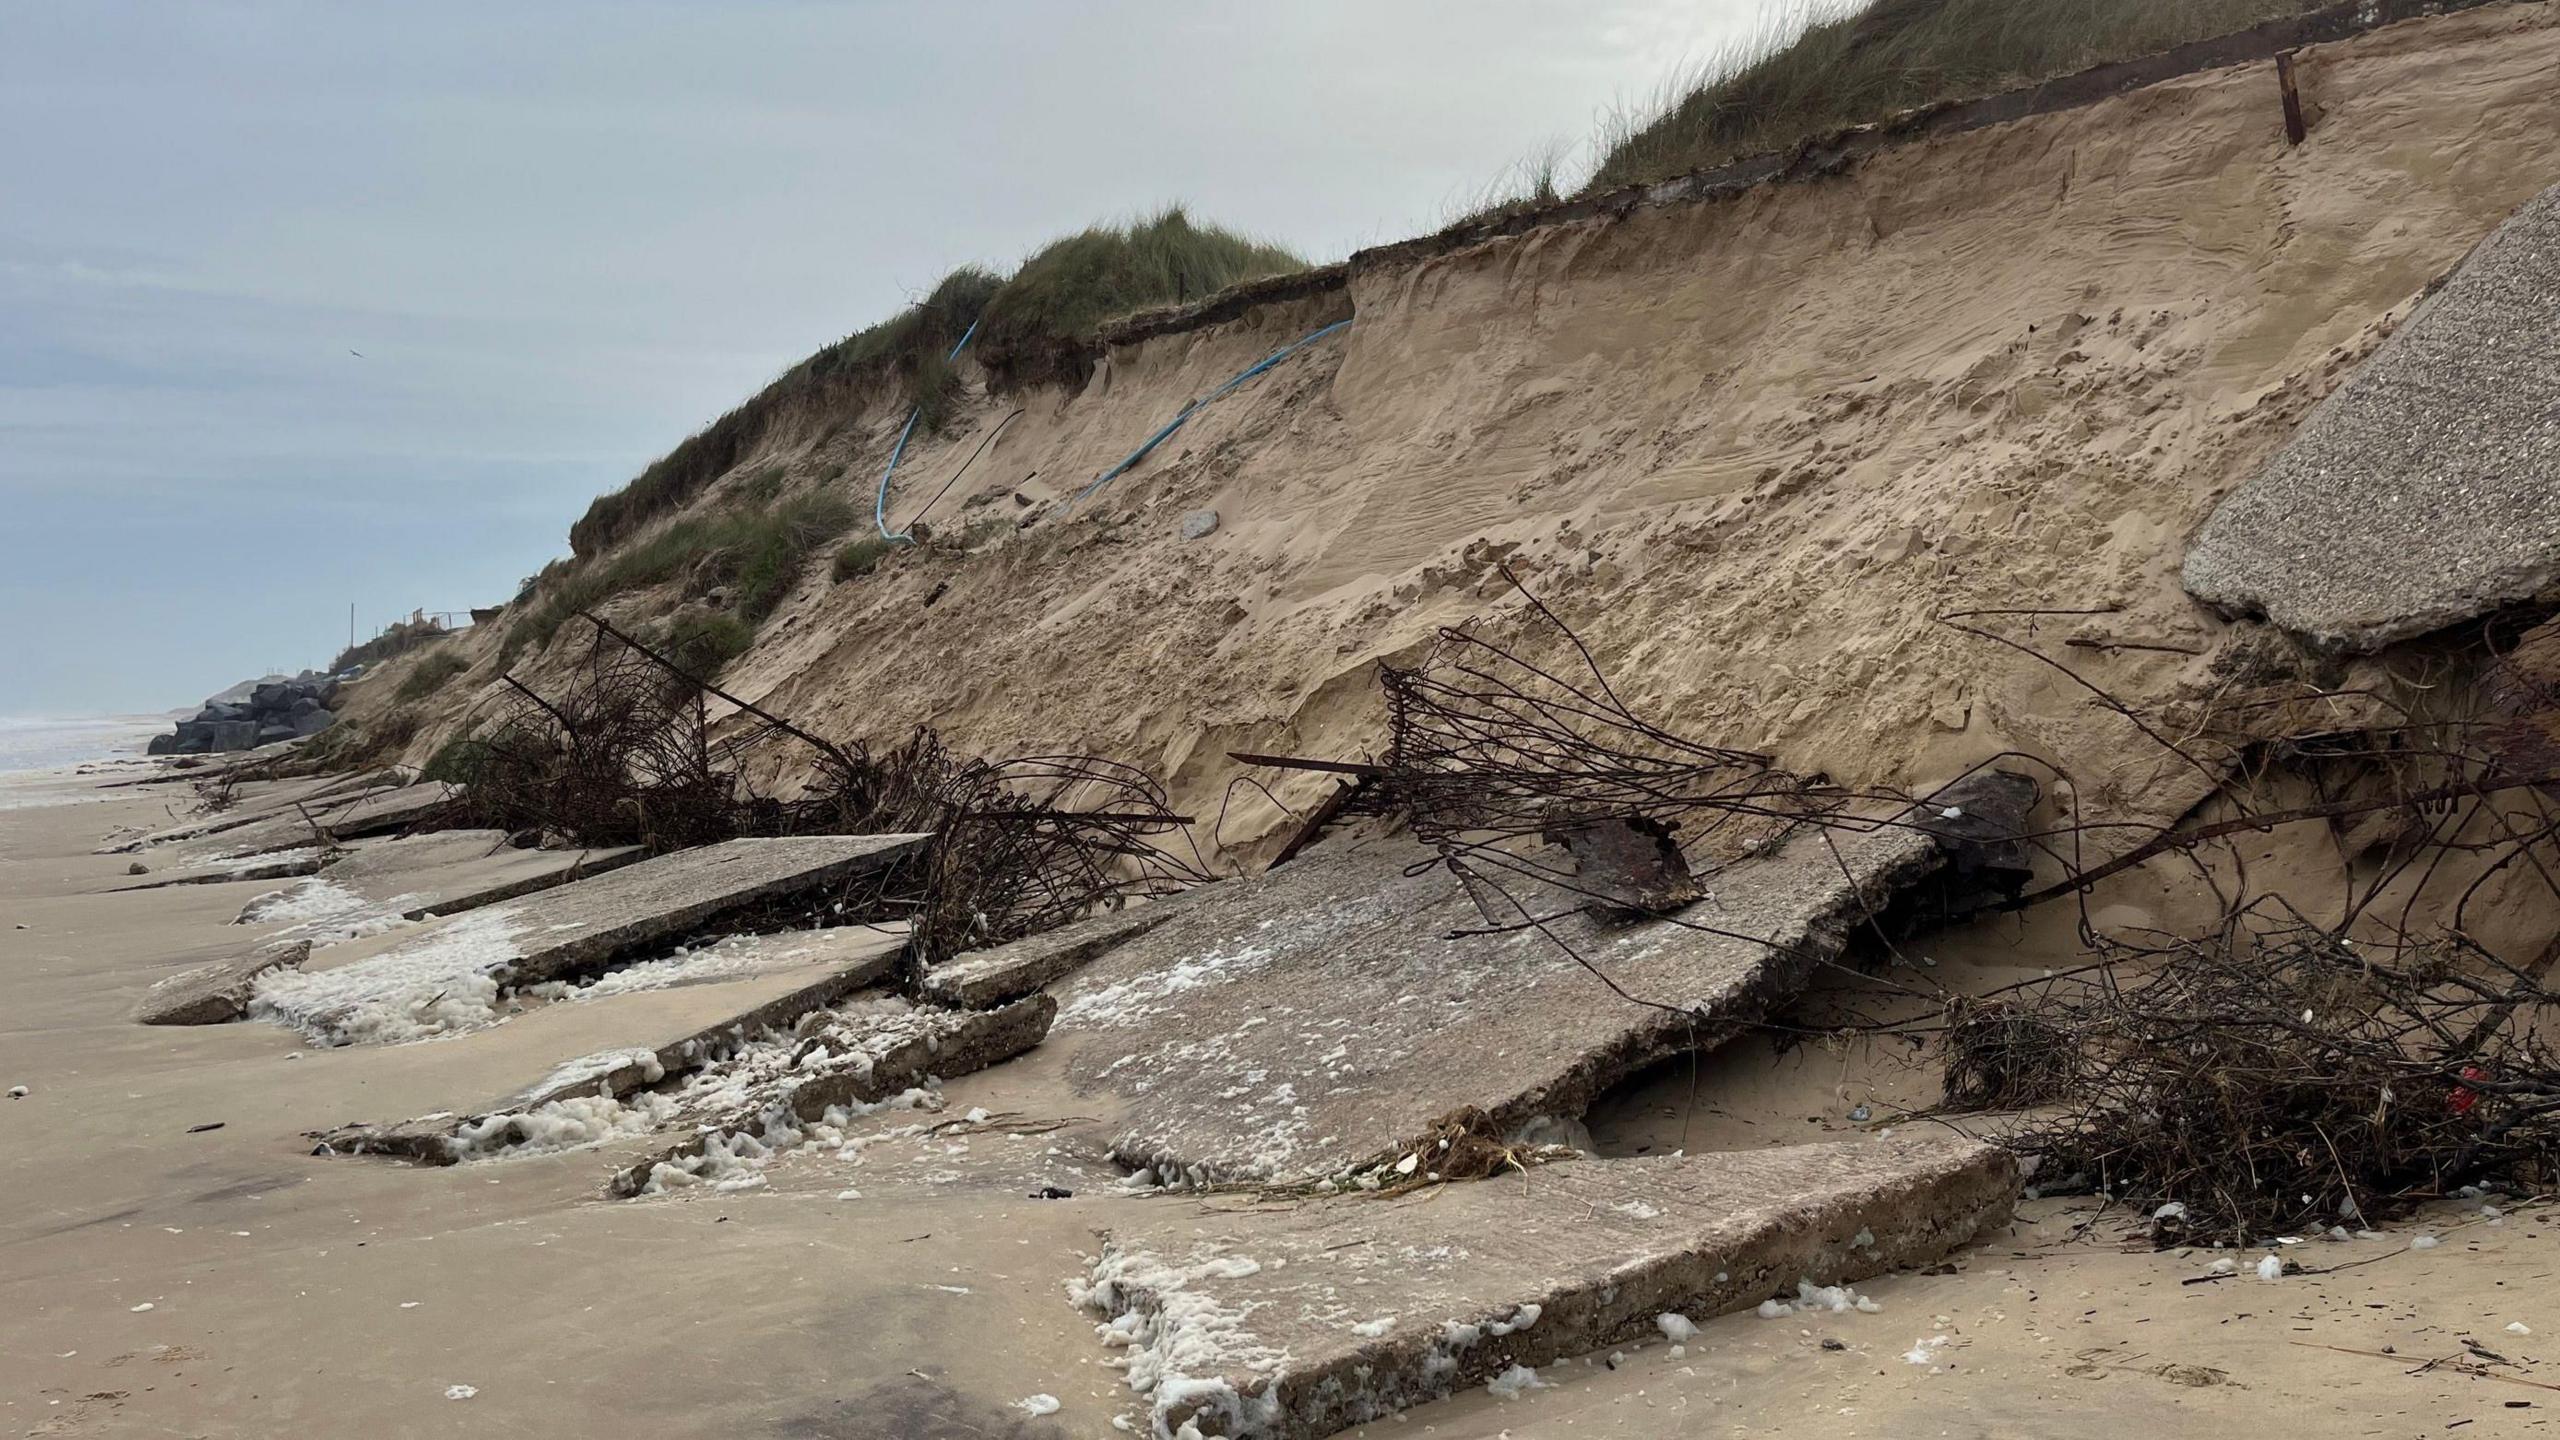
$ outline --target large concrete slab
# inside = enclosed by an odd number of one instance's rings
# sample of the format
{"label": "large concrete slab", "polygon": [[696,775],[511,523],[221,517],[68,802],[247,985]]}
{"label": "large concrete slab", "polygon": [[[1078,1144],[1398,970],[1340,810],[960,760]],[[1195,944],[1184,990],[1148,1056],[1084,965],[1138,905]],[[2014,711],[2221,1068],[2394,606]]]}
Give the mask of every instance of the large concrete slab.
{"label": "large concrete slab", "polygon": [[[1069,1078],[1082,1094],[1113,1096],[1125,1106],[1115,1154],[1175,1182],[1287,1182],[1331,1177],[1395,1160],[1453,1127],[1496,1140],[1540,1117],[1576,1117],[1601,1090],[1657,1059],[1718,1043],[1791,998],[1867,916],[1942,862],[1937,845],[1916,829],[1806,831],[1776,852],[1709,876],[1709,895],[1670,920],[1615,924],[1578,916],[1487,935],[1488,918],[1458,881],[1412,841],[1333,842],[1255,880],[1228,882],[1178,916],[1102,955],[1061,986],[1057,1043],[1070,1048]],[[1510,887],[1540,915],[1572,909],[1574,897],[1515,880]],[[1494,925],[1522,920],[1497,906]]]}
{"label": "large concrete slab", "polygon": [[[444,1108],[395,1124],[345,1124],[312,1136],[337,1153],[391,1155],[437,1164],[452,1163],[474,1152],[492,1154],[536,1139],[541,1111],[589,1099],[624,1100],[646,1087],[688,1072],[888,978],[906,942],[905,929],[861,926],[733,937],[714,946],[640,967],[642,973],[618,972],[553,1003],[616,1007],[631,1020],[610,1048],[546,1061],[545,1071],[492,1100]],[[653,989],[689,989],[672,1004],[622,1006],[622,997]],[[513,1126],[488,1124],[492,1117],[537,1117]]]}
{"label": "large concrete slab", "polygon": [[393,922],[459,913],[612,870],[642,857],[639,846],[560,850],[511,847],[503,833],[492,830],[434,831],[363,844],[319,869],[311,878],[255,897],[245,904],[236,923],[250,924],[286,921],[321,944],[386,928]]}
{"label": "large concrete slab", "polygon": [[329,864],[336,852],[315,845],[206,862],[161,873],[157,879],[106,887],[116,893],[152,890],[184,885],[237,883],[302,877],[315,874]]}
{"label": "large concrete slab", "polygon": [[455,796],[454,788],[441,782],[424,782],[401,787],[326,797],[214,836],[225,853],[237,856],[268,850],[307,846],[324,840],[342,842],[366,837],[396,834],[433,821],[435,814]]}
{"label": "large concrete slab", "polygon": [[1940,1258],[2008,1217],[2018,1187],[2014,1162],[2003,1151],[1955,1136],[1920,1136],[1701,1156],[1570,1162],[1390,1199],[1356,1195],[1292,1207],[1210,1210],[1194,1202],[1148,1203],[1112,1226],[1083,1302],[1104,1317],[1103,1338],[1130,1348],[1129,1383],[1147,1399],[1155,1433],[1293,1440],[1326,1435],[1527,1367],[1655,1336],[1664,1314],[1695,1320],[1799,1293],[1799,1282],[1831,1287]]}
{"label": "large concrete slab", "polygon": [[2209,517],[2184,562],[2185,587],[2199,598],[2229,610],[2259,615],[2335,648],[2365,651],[2551,593],[2560,582],[2560,186],[2531,200],[2481,244],[2349,381],[2320,404],[2292,441]]}
{"label": "large concrete slab", "polygon": [[331,780],[304,778],[279,782],[254,782],[236,787],[226,808],[202,812],[138,834],[123,835],[97,851],[101,854],[127,853],[235,831],[262,822],[299,818],[299,807],[344,805],[351,797],[333,791]]}
{"label": "large concrete slab", "polygon": [[658,857],[440,921],[420,931],[316,952],[301,971],[272,973],[259,981],[250,1014],[292,1025],[323,1044],[404,1042],[491,1023],[501,992],[574,977],[687,935],[761,903],[826,891],[917,851],[928,837],[916,834],[741,839]]}

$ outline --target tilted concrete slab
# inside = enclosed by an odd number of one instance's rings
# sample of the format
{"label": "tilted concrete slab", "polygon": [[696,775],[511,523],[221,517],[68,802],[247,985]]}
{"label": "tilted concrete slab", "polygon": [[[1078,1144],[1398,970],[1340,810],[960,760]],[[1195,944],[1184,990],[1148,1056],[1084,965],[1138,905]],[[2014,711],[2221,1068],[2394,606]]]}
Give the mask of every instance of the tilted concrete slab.
{"label": "tilted concrete slab", "polygon": [[616,1173],[607,1193],[625,1198],[720,1178],[743,1154],[761,1158],[799,1143],[807,1127],[849,1118],[857,1109],[884,1104],[906,1091],[981,1070],[1037,1046],[1048,1032],[1057,1008],[1050,996],[1035,995],[992,1010],[958,1010],[885,999],[837,1012],[816,1012],[789,1036],[746,1047],[706,1074],[670,1119],[695,1128],[693,1138]]}
{"label": "tilted concrete slab", "polygon": [[262,978],[250,1014],[292,1025],[323,1043],[383,1043],[415,1039],[491,1023],[501,992],[578,976],[713,925],[721,918],[769,902],[826,892],[916,852],[929,837],[917,834],[740,839],[657,857],[436,922],[420,930],[321,950],[299,971]]}
{"label": "tilted concrete slab", "polygon": [[[610,1006],[648,990],[691,988],[691,995],[627,1007],[632,1023],[616,1037],[626,1044],[559,1060],[547,1072],[497,1099],[389,1124],[352,1123],[311,1134],[336,1153],[397,1156],[433,1164],[453,1163],[474,1148],[491,1154],[532,1138],[538,1123],[491,1127],[491,1117],[523,1116],[587,1098],[622,1100],[669,1077],[682,1075],[888,978],[907,939],[903,929],[865,926],[741,936],[613,975],[555,1004]],[[464,1132],[475,1132],[473,1146],[459,1140]]]}
{"label": "tilted concrete slab", "polygon": [[1104,1339],[1130,1347],[1129,1381],[1151,1407],[1155,1432],[1297,1440],[1325,1436],[1504,1374],[1658,1335],[1658,1316],[1708,1317],[1798,1293],[1799,1282],[1831,1287],[1940,1258],[2007,1218],[2018,1189],[2015,1163],[2004,1151],[1954,1136],[1914,1136],[1690,1157],[1574,1161],[1393,1198],[1350,1195],[1310,1204],[1206,1212],[1198,1202],[1145,1203],[1112,1227],[1082,1299],[1104,1318]]}
{"label": "tilted concrete slab", "polygon": [[963,1008],[987,1008],[1029,995],[1068,975],[1102,953],[1173,918],[1208,895],[1214,887],[1205,885],[1170,896],[1139,902],[1007,944],[963,953],[925,971],[919,986],[928,999]]}
{"label": "tilted concrete slab", "polygon": [[[1720,1042],[1794,996],[1863,919],[1942,863],[1938,845],[1914,828],[1802,833],[1776,853],[1707,876],[1705,898],[1670,920],[1612,924],[1574,915],[1537,928],[1478,935],[1490,922],[1454,877],[1411,841],[1334,842],[1254,880],[1225,883],[1214,898],[1101,956],[1061,987],[1057,1043],[1070,1046],[1069,1077],[1078,1090],[1126,1102],[1116,1153],[1171,1180],[1284,1182],[1327,1177],[1394,1159],[1451,1125],[1498,1138],[1540,1116],[1577,1116],[1602,1089],[1660,1058]],[[1514,879],[1509,885],[1535,913],[1570,910],[1575,898]]]}
{"label": "tilted concrete slab", "polygon": [[188,885],[234,883],[296,878],[315,874],[332,862],[334,853],[314,846],[284,851],[273,851],[176,870],[156,878],[132,884],[107,887],[111,893],[125,893]]}
{"label": "tilted concrete slab", "polygon": [[643,858],[639,845],[566,849],[517,848],[508,845],[504,833],[494,830],[453,830],[399,837],[360,847],[318,872],[321,878],[375,900],[388,902],[403,896],[423,896],[418,905],[403,912],[406,918],[453,913],[602,873]]}
{"label": "tilted concrete slab", "polygon": [[2184,561],[2184,584],[2196,597],[2229,610],[2258,615],[2334,648],[2368,650],[2552,593],[2560,584],[2560,186],[2539,194],[2482,242],[2354,376],[2319,405],[2289,444],[2213,512]]}
{"label": "tilted concrete slab", "polygon": [[234,855],[311,845],[325,838],[339,842],[402,832],[428,821],[459,792],[442,782],[423,782],[399,788],[336,796],[267,817],[215,837],[222,849]]}
{"label": "tilted concrete slab", "polygon": [[300,966],[313,948],[308,940],[276,940],[261,944],[236,957],[209,962],[155,982],[134,1005],[133,1018],[140,1023],[158,1025],[205,1025],[237,1021],[246,1011],[256,980],[272,971]]}
{"label": "tilted concrete slab", "polygon": [[298,818],[300,807],[344,805],[350,798],[343,795],[332,796],[328,782],[304,779],[240,787],[226,808],[204,813],[143,834],[124,838],[95,852],[101,854],[127,853],[235,831],[262,822]]}
{"label": "tilted concrete slab", "polygon": [[[502,832],[491,830],[433,831],[362,844],[318,870],[311,879],[255,897],[245,904],[235,923],[250,924],[287,920],[324,930],[331,925],[378,929],[387,922],[456,914],[609,871],[642,858],[640,846],[574,850],[511,848]],[[315,932],[322,944],[336,937]]]}

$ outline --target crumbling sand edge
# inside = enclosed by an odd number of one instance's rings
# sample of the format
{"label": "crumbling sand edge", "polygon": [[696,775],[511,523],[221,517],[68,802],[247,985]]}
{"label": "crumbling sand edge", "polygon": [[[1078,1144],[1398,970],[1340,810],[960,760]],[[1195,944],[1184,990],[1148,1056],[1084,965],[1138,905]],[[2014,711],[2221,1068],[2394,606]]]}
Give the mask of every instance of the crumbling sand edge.
{"label": "crumbling sand edge", "polygon": [[[1875,122],[1807,138],[1785,151],[1767,152],[1673,178],[1465,222],[1432,234],[1354,252],[1342,261],[1287,275],[1245,281],[1191,304],[1139,312],[1109,324],[1088,345],[1087,366],[1113,347],[1199,330],[1239,318],[1257,308],[1344,291],[1356,273],[1419,264],[1493,239],[1592,220],[1619,220],[1638,210],[1725,201],[1765,186],[1831,177],[1877,152],[2092,104],[2203,72],[2270,60],[2281,52],[2354,38],[2395,24],[2500,4],[2538,3],[2534,0],[2348,0],[2330,7],[1985,97],[1941,102]],[[2271,85],[2270,128],[2281,128]]]}

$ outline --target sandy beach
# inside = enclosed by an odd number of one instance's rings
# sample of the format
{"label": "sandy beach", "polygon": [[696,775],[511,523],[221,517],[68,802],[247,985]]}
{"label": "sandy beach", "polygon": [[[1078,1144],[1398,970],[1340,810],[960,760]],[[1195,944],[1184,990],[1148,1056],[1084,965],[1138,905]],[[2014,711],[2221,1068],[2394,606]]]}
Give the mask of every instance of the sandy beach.
{"label": "sandy beach", "polygon": [[[1232,1198],[1121,1195],[1111,1168],[1041,1129],[1080,1112],[1042,1051],[945,1086],[932,1113],[877,1116],[871,1133],[986,1113],[991,1121],[879,1141],[850,1160],[810,1148],[781,1158],[754,1190],[607,1200],[601,1177],[649,1148],[645,1140],[443,1168],[314,1153],[305,1131],[444,1108],[515,1082],[561,1040],[524,1021],[421,1044],[317,1049],[274,1024],[148,1029],[126,1017],[142,988],[182,964],[241,945],[232,916],[270,881],[127,891],[129,856],[92,853],[113,833],[165,825],[185,786],[101,790],[59,779],[0,824],[0,1081],[28,1092],[1,1104],[10,1203],[0,1221],[0,1408],[21,1435],[718,1434],[869,1437],[1106,1435],[1141,1410],[1068,1293],[1113,1217],[1131,1206],[1214,1209]],[[2430,1434],[2459,1419],[2480,1434],[2536,1433],[2553,1412],[2537,1352],[2557,1329],[2547,1208],[2446,1202],[2372,1237],[2284,1247],[2301,1274],[2213,1277],[2209,1251],[2152,1252],[2126,1238],[2138,1218],[2085,1200],[2023,1202],[2016,1222],[1935,1272],[1867,1281],[1878,1313],[1709,1319],[1683,1348],[1660,1342],[1551,1367],[1516,1400],[1474,1392],[1358,1433],[1452,1436],[1738,1434],[1806,1424],[1854,1437],[2119,1435],[2129,1408],[2156,1434]],[[1592,1123],[1605,1148],[1764,1144],[1838,1126],[1852,1096],[1882,1103],[1918,1080],[1874,1055],[1774,1051],[1754,1040],[1714,1060],[1703,1113],[1685,1073],[1632,1090]],[[2019,937],[1990,927],[1949,940],[1940,964],[1998,964]],[[1060,1408],[1036,1419],[1015,1403],[1046,1394]],[[1029,1199],[1038,1182],[1078,1191],[1070,1199]]]}

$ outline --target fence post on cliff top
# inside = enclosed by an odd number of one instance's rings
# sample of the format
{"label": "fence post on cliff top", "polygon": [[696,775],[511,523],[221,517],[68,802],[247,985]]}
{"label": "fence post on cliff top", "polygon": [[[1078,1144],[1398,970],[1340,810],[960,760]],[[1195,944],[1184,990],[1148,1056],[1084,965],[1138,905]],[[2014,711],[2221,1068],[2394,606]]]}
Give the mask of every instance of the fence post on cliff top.
{"label": "fence post on cliff top", "polygon": [[2305,141],[2307,130],[2297,85],[2294,61],[2295,51],[2283,50],[2274,57],[2281,96],[2285,130],[2289,145],[2298,146]]}

